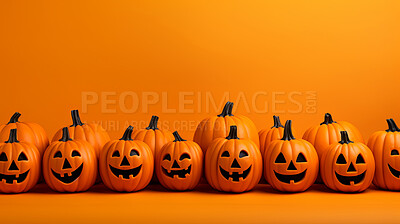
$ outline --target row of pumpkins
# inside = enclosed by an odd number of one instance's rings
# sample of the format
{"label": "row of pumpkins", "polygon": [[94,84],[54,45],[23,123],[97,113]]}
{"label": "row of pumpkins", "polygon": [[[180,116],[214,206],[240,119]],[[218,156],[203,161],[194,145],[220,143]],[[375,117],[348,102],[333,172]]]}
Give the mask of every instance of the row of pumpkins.
{"label": "row of pumpkins", "polygon": [[367,147],[360,133],[352,124],[342,121],[336,123],[328,112],[323,123],[307,130],[302,139],[295,139],[290,119],[282,126],[278,116],[274,116],[274,126],[258,132],[253,122],[245,116],[232,114],[233,102],[227,102],[221,114],[204,119],[197,127],[193,141],[185,140],[176,132],[157,129],[158,116],[153,116],[148,127],[144,129],[134,130],[130,125],[119,140],[111,140],[107,133],[100,125],[82,123],[77,110],[71,112],[73,124],[58,131],[50,142],[43,128],[38,124],[19,121],[20,113],[15,113],[7,124],[0,126],[0,180],[0,193],[17,193],[29,191],[42,177],[51,189],[61,192],[76,192],[88,190],[92,185],[102,180],[107,187],[115,191],[131,192],[143,189],[152,181],[159,181],[166,189],[183,191],[195,188],[204,174],[209,184],[216,190],[230,192],[242,192],[251,190],[259,183],[263,173],[266,181],[276,190],[290,192],[306,191],[317,179],[333,190],[345,192],[361,192],[368,188],[373,180],[375,185],[383,189],[400,190],[400,158],[398,149],[400,145],[400,130],[392,119],[387,119],[389,130],[374,133],[370,138]]}

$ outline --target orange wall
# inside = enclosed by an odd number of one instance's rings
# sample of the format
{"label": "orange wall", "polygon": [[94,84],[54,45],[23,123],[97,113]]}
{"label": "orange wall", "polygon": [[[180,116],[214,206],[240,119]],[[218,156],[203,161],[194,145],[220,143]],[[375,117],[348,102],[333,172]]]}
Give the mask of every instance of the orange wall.
{"label": "orange wall", "polygon": [[[207,112],[205,96],[210,93],[219,105],[225,93],[231,93],[230,99],[238,104],[235,112],[246,114],[255,121],[257,127],[271,126],[273,113],[279,114],[284,119],[293,118],[295,128],[302,133],[308,126],[322,122],[323,113],[331,112],[336,120],[348,120],[360,128],[365,139],[374,131],[386,128],[385,118],[394,117],[400,124],[400,40],[400,1],[297,1],[186,1],[1,1],[0,6],[0,70],[2,86],[0,90],[2,105],[0,112],[1,123],[7,122],[14,111],[23,113],[21,120],[39,122],[52,136],[58,128],[71,123],[68,111],[87,105],[87,111],[80,116],[85,120],[103,121],[113,138],[120,136],[126,122],[139,121],[148,121],[151,114],[156,114],[172,129],[178,128],[187,139],[192,137],[196,123],[209,114],[218,113],[212,105]],[[132,90],[141,98],[149,95],[160,97],[154,105],[146,106],[147,100],[132,101],[129,97],[120,103],[117,99]],[[82,99],[88,92],[100,97],[97,103],[88,105]],[[139,108],[131,114],[119,104],[128,107],[138,103]],[[307,111],[307,103],[316,103],[316,110]],[[317,95],[316,100],[309,99],[306,91],[311,91]],[[169,109],[179,109],[175,114],[163,109],[166,104]],[[184,104],[178,94],[185,95],[189,102]],[[251,98],[260,109],[256,112]],[[162,99],[163,92],[167,94],[167,102]],[[108,92],[110,103],[103,99]],[[269,107],[261,108],[267,102]],[[120,126],[112,127],[113,122]]]}

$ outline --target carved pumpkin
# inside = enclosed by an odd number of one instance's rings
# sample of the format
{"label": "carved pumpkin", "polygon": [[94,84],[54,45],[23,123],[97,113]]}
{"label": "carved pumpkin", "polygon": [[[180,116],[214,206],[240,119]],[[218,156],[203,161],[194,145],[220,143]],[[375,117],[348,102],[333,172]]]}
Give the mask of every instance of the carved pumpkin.
{"label": "carved pumpkin", "polygon": [[291,126],[291,120],[288,120],[285,125],[283,137],[279,140],[272,141],[264,155],[264,174],[266,179],[274,189],[287,192],[299,192],[307,190],[315,181],[318,175],[319,163],[316,151],[312,144],[302,139],[295,139],[292,133]]}
{"label": "carved pumpkin", "polygon": [[373,155],[370,149],[365,145],[363,143],[351,141],[346,131],[341,131],[341,140],[337,143],[330,145],[321,158],[321,162],[320,171],[322,179],[326,186],[335,191],[350,192],[360,192],[366,190],[372,182],[375,170],[375,164]]}
{"label": "carved pumpkin", "polygon": [[97,159],[92,145],[85,141],[76,139],[72,140],[69,134],[69,128],[65,127],[62,130],[62,137],[57,141],[53,141],[46,150],[43,159],[43,175],[48,186],[55,191],[64,192],[79,192],[88,190],[95,182],[97,175]]}
{"label": "carved pumpkin", "polygon": [[215,138],[224,138],[228,135],[229,131],[229,127],[233,125],[237,126],[238,137],[243,138],[250,138],[259,148],[259,138],[256,126],[248,117],[241,115],[233,115],[232,112],[233,107],[233,103],[228,101],[225,105],[221,114],[207,118],[201,121],[197,127],[193,138],[194,142],[198,143],[205,154],[210,144],[211,144]]}
{"label": "carved pumpkin", "polygon": [[40,154],[41,159],[45,150],[49,144],[49,140],[47,135],[45,131],[39,124],[26,122],[19,122],[20,113],[16,112],[11,118],[7,124],[0,126],[0,142],[7,141],[11,129],[18,129],[18,137],[19,141],[28,143],[32,144],[36,147]]}
{"label": "carved pumpkin", "polygon": [[154,160],[152,152],[149,146],[145,143],[131,138],[133,127],[129,126],[126,130],[122,138],[118,140],[114,140],[107,143],[104,146],[100,156],[100,173],[104,184],[110,189],[116,191],[129,192],[141,190],[148,185],[153,175],[154,164]]}
{"label": "carved pumpkin", "polygon": [[17,129],[11,129],[10,131],[8,140],[0,144],[0,193],[19,193],[28,191],[35,186],[39,178],[40,172],[40,157],[39,152],[34,145],[26,142],[19,142],[17,139]]}
{"label": "carved pumpkin", "polygon": [[[76,140],[81,140],[89,142],[93,146],[97,159],[99,155],[102,148],[106,142],[110,141],[110,138],[107,132],[99,125],[93,123],[89,124],[83,123],[80,118],[78,110],[72,110],[71,115],[73,123],[68,129],[70,134],[71,139]],[[63,134],[63,130],[61,129],[57,131],[52,140],[52,142],[57,142],[61,138]]]}
{"label": "carved pumpkin", "polygon": [[238,132],[237,126],[231,126],[229,134],[226,138],[218,138],[213,141],[206,153],[205,160],[205,175],[208,182],[213,188],[220,191],[233,192],[241,192],[248,191],[254,188],[255,186],[260,180],[262,173],[262,158],[258,147],[252,140],[243,138],[244,139],[239,139],[237,134]]}
{"label": "carved pumpkin", "polygon": [[168,143],[164,146],[156,159],[156,171],[158,179],[163,186],[168,189],[181,191],[194,189],[198,184],[202,175],[203,157],[203,153],[199,145],[195,142],[182,139],[179,135],[177,131],[173,133],[175,140]]}
{"label": "carved pumpkin", "polygon": [[372,150],[375,160],[376,165],[375,169],[375,173],[373,183],[378,187],[383,189],[399,191],[400,189],[400,130],[397,126],[393,119],[387,119],[388,127],[387,131],[379,131],[374,133],[369,139],[368,143],[368,147]]}

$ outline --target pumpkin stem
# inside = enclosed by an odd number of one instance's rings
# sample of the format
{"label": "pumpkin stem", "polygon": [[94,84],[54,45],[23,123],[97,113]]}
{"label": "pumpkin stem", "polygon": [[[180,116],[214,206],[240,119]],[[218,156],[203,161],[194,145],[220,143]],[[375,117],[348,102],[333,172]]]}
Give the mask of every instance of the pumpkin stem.
{"label": "pumpkin stem", "polygon": [[69,131],[68,127],[64,127],[62,130],[63,134],[62,132],[62,137],[58,140],[63,142],[72,141],[72,139],[70,137]]}
{"label": "pumpkin stem", "polygon": [[21,115],[19,112],[15,112],[10,119],[10,122],[9,120],[8,124],[13,123],[15,123],[20,122],[18,120]]}
{"label": "pumpkin stem", "polygon": [[295,139],[292,132],[292,122],[291,120],[287,120],[285,124],[283,137],[282,138],[281,140],[286,140],[288,141],[293,140]]}
{"label": "pumpkin stem", "polygon": [[397,126],[393,119],[391,117],[390,119],[386,119],[386,120],[388,124],[388,130],[387,128],[386,132],[399,132],[400,130]]}
{"label": "pumpkin stem", "polygon": [[181,137],[176,130],[174,133],[173,131],[173,135],[175,138],[174,142],[179,141],[187,141]]}
{"label": "pumpkin stem", "polygon": [[17,139],[17,129],[11,129],[10,132],[8,141],[4,142],[7,143],[18,143],[19,141]]}
{"label": "pumpkin stem", "polygon": [[347,131],[340,131],[341,135],[341,141],[338,142],[341,144],[345,144],[354,143],[354,142],[350,140],[348,135]]}
{"label": "pumpkin stem", "polygon": [[132,141],[133,140],[131,136],[133,131],[133,127],[131,126],[129,126],[125,131],[121,139],[120,140],[128,141]]}
{"label": "pumpkin stem", "polygon": [[326,125],[334,123],[336,123],[336,121],[333,121],[333,119],[330,113],[326,113],[325,115],[324,122],[323,121],[320,125],[326,124]]}
{"label": "pumpkin stem", "polygon": [[148,127],[145,129],[150,130],[150,129],[153,130],[158,130],[157,125],[159,117],[157,116],[152,116]]}
{"label": "pumpkin stem", "polygon": [[70,127],[75,127],[79,125],[80,126],[84,125],[84,123],[82,123],[79,115],[79,111],[77,110],[72,110],[71,113],[71,115],[73,123]]}
{"label": "pumpkin stem", "polygon": [[281,123],[279,116],[277,116],[273,115],[274,125],[270,128],[275,128],[284,127]]}
{"label": "pumpkin stem", "polygon": [[218,115],[218,117],[233,116],[232,111],[233,107],[233,103],[228,101],[225,105],[223,109],[221,114]]}
{"label": "pumpkin stem", "polygon": [[225,138],[228,140],[235,139],[239,139],[237,135],[237,126],[233,125],[231,127],[230,125],[230,130],[229,135]]}

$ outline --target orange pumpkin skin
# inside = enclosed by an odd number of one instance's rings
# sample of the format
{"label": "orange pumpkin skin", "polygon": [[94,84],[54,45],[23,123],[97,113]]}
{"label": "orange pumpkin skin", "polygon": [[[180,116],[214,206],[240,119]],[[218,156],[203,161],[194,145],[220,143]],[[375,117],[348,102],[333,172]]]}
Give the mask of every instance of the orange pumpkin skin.
{"label": "orange pumpkin skin", "polygon": [[319,158],[321,158],[324,152],[327,150],[328,146],[339,141],[340,141],[340,131],[346,131],[351,139],[356,142],[364,143],[363,137],[358,129],[353,125],[348,122],[344,121],[333,121],[331,114],[326,113],[324,122],[319,125],[310,128],[304,133],[303,138],[312,144],[315,148],[318,154]]}
{"label": "orange pumpkin skin", "polygon": [[252,190],[260,180],[262,175],[262,158],[258,147],[254,142],[249,139],[239,139],[237,135],[237,126],[231,126],[228,137],[215,139],[206,152],[205,161],[205,175],[208,182],[214,189],[221,191],[238,193]]}
{"label": "orange pumpkin skin", "polygon": [[8,141],[9,134],[11,129],[18,129],[18,140],[22,142],[26,142],[32,144],[36,147],[39,152],[41,159],[45,150],[49,144],[49,139],[44,129],[39,124],[26,122],[22,122],[18,121],[18,120],[21,115],[20,113],[16,112],[11,118],[8,124],[0,125],[0,142]]}
{"label": "orange pumpkin skin", "polygon": [[[71,116],[74,123],[69,127],[68,127],[71,139],[76,140],[80,140],[89,142],[95,150],[96,157],[98,158],[100,154],[102,148],[106,142],[110,141],[110,138],[107,132],[99,125],[93,123],[91,124],[82,123],[79,114],[78,110],[71,110]],[[63,134],[63,130],[61,129],[56,132],[52,139],[52,142],[57,142],[61,138]]]}
{"label": "orange pumpkin skin", "polygon": [[66,127],[62,129],[63,133],[62,137],[57,141],[53,141],[46,150],[43,159],[43,175],[48,186],[55,191],[62,192],[79,192],[88,190],[95,182],[98,173],[97,166],[97,158],[92,145],[85,141],[79,140],[71,140],[69,133],[69,129]]}
{"label": "orange pumpkin skin", "polygon": [[[39,179],[40,173],[41,172],[40,165],[40,156],[39,152],[35,146],[26,142],[19,142],[17,139],[17,129],[11,129],[9,134],[9,138],[6,142],[0,143],[0,193],[20,193],[28,191],[35,186]],[[19,174],[18,178],[15,177]]]}
{"label": "orange pumpkin skin", "polygon": [[389,127],[386,131],[380,131],[376,132],[369,138],[367,146],[372,150],[375,160],[375,173],[373,181],[374,185],[382,189],[398,191],[400,190],[400,166],[397,164],[400,164],[400,130],[395,123],[393,119],[386,119]]}
{"label": "orange pumpkin skin", "polygon": [[373,155],[370,149],[365,145],[363,143],[351,141],[346,131],[341,131],[341,140],[337,143],[330,145],[322,157],[320,168],[321,177],[326,186],[335,191],[348,192],[361,192],[367,189],[372,182],[375,170],[375,163]]}
{"label": "orange pumpkin skin", "polygon": [[257,129],[255,125],[248,117],[240,115],[232,115],[233,102],[227,102],[221,114],[207,118],[201,121],[197,127],[194,136],[193,141],[199,144],[205,154],[212,141],[218,138],[225,138],[229,133],[229,127],[233,125],[238,127],[238,138],[250,138],[259,148],[259,138]]}
{"label": "orange pumpkin skin", "polygon": [[149,183],[153,175],[154,165],[154,160],[152,152],[149,146],[145,143],[131,138],[133,127],[129,126],[121,139],[108,142],[103,148],[101,153],[99,162],[100,174],[104,184],[111,190],[123,192],[129,192],[138,191],[146,187]]}
{"label": "orange pumpkin skin", "polygon": [[156,159],[156,171],[158,179],[163,186],[168,189],[177,191],[192,190],[197,186],[202,176],[203,167],[203,153],[199,145],[193,141],[189,141],[182,139],[177,132],[173,132],[175,140],[168,143],[164,146]]}
{"label": "orange pumpkin skin", "polygon": [[312,144],[302,139],[294,139],[291,129],[291,120],[288,120],[285,125],[284,134],[282,139],[273,141],[265,152],[264,157],[264,176],[274,189],[285,192],[299,192],[307,190],[315,181],[317,177],[319,168],[319,160],[315,149]]}

